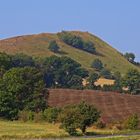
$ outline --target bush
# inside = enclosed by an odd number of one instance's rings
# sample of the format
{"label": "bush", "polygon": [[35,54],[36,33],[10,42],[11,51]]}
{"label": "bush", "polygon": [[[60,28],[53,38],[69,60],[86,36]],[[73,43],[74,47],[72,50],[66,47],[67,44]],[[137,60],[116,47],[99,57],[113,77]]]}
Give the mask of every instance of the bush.
{"label": "bush", "polygon": [[56,42],[57,41],[51,41],[49,44],[49,50],[55,53],[57,53],[59,50],[60,49]]}
{"label": "bush", "polygon": [[78,128],[83,132],[81,133],[84,133],[86,132],[86,128],[91,125],[95,122],[97,121],[100,116],[100,112],[92,105],[89,105],[84,102],[79,103],[81,104],[66,107],[63,109],[59,117],[60,117],[61,127],[67,132],[71,135],[75,135],[77,127]]}
{"label": "bush", "polygon": [[57,108],[53,107],[55,108],[51,108],[45,109],[44,113],[43,111],[43,116],[44,120],[45,120],[50,123],[55,123],[57,120],[59,114],[61,110]]}
{"label": "bush", "polygon": [[34,113],[34,117],[33,121],[35,122],[39,122],[43,121],[43,113],[41,112],[37,112],[39,113]]}
{"label": "bush", "polygon": [[124,122],[124,126],[127,130],[128,129],[134,130],[138,128],[139,123],[139,119],[137,115],[138,114],[135,114],[131,116]]}
{"label": "bush", "polygon": [[99,121],[95,124],[97,128],[101,129],[106,127],[106,125],[103,121]]}
{"label": "bush", "polygon": [[101,70],[100,75],[100,76],[105,78],[108,79],[112,79],[112,75],[110,71],[109,70],[104,68],[104,69]]}
{"label": "bush", "polygon": [[62,41],[71,46],[85,51],[93,54],[94,53],[96,52],[94,45],[91,41],[86,41],[88,42],[85,41],[80,37],[65,31],[64,31],[60,33],[58,33],[59,38],[62,40]]}
{"label": "bush", "polygon": [[18,120],[20,120],[24,122],[31,121],[35,120],[34,119],[34,112],[23,110],[24,111],[20,111],[18,114]]}
{"label": "bush", "polygon": [[96,69],[97,70],[101,70],[103,67],[103,63],[100,61],[102,60],[96,59],[92,62],[91,67]]}

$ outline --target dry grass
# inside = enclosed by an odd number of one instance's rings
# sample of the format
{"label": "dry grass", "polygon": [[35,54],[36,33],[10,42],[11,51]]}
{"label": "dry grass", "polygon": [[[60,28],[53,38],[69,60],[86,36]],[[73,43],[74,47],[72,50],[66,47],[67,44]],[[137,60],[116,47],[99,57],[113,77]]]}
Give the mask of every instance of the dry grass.
{"label": "dry grass", "polygon": [[91,67],[90,69],[91,64],[94,59],[98,58],[103,61],[107,68],[112,70],[115,71],[120,71],[122,74],[126,72],[128,69],[133,68],[138,68],[127,61],[119,52],[103,41],[97,37],[86,32],[70,32],[72,33],[82,37],[83,39],[87,41],[89,40],[93,42],[97,51],[100,54],[98,55],[94,55],[78,49],[72,47],[67,45],[59,39],[57,35],[55,34],[49,34],[47,33],[35,35],[22,36],[4,40],[0,40],[0,51],[3,52],[15,54],[16,53],[23,53],[34,56],[48,57],[55,54],[48,50],[48,47],[49,41],[54,40],[56,40],[60,47],[62,51],[66,53],[67,54],[56,54],[60,56],[63,55],[65,55],[70,57],[78,62],[82,64],[82,66],[92,71]]}

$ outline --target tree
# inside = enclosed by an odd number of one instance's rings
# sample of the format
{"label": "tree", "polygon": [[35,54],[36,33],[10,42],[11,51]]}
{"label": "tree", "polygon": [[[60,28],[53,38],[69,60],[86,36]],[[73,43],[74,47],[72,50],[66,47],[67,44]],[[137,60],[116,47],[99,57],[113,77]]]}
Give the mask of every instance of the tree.
{"label": "tree", "polygon": [[[7,111],[11,109],[8,109],[7,104],[9,105],[9,103],[7,102],[13,102],[13,106],[9,106],[9,108],[13,109],[14,104],[16,105],[16,109],[20,110],[24,110],[24,109],[33,111],[38,112],[44,110],[47,106],[47,100],[46,102],[47,96],[47,91],[45,87],[45,85],[42,79],[43,79],[43,77],[42,75],[37,69],[29,67],[26,67],[22,68],[13,68],[8,71],[4,74],[2,79],[0,81],[0,85],[1,97],[0,95],[1,104],[3,108],[7,108]],[[9,100],[9,98],[11,98],[10,101]],[[7,99],[5,98],[10,97]]]}
{"label": "tree", "polygon": [[32,67],[35,66],[35,63],[32,57],[21,53],[20,54],[16,54],[11,56],[12,66],[13,67],[23,67],[28,66]]}
{"label": "tree", "polygon": [[107,79],[112,79],[112,75],[110,71],[109,70],[104,68],[104,69],[101,70],[100,75],[101,76]]}
{"label": "tree", "polygon": [[10,69],[12,66],[12,64],[11,57],[5,53],[0,53],[0,67],[6,70]]}
{"label": "tree", "polygon": [[100,76],[96,73],[91,73],[88,79],[89,84],[89,88],[94,89],[95,85],[94,84],[97,80],[99,77]]}
{"label": "tree", "polygon": [[80,122],[79,127],[84,134],[86,132],[86,128],[90,126],[98,120],[100,116],[100,112],[92,105],[90,105],[85,102],[81,102],[77,107],[77,109],[80,114],[81,118],[80,117]]}
{"label": "tree", "polygon": [[124,56],[129,62],[133,63],[135,58],[135,54],[133,53],[125,53]]}
{"label": "tree", "polygon": [[93,123],[97,121],[100,116],[100,112],[92,105],[89,105],[84,102],[82,102],[77,105],[69,106],[64,108],[61,113],[60,115],[61,127],[67,131],[70,135],[76,134],[76,129],[79,128],[80,128],[83,133],[85,133],[87,127],[92,125]]}
{"label": "tree", "polygon": [[94,68],[99,71],[103,68],[103,63],[100,61],[102,60],[96,59],[92,62],[91,67]]}
{"label": "tree", "polygon": [[90,41],[85,41],[79,36],[73,34],[69,32],[63,31],[60,33],[58,33],[59,38],[64,42],[69,45],[76,48],[80,49],[93,54],[94,52],[95,54],[96,50],[93,43]]}
{"label": "tree", "polygon": [[130,69],[126,74],[122,80],[122,86],[128,87],[130,93],[133,94],[133,93],[136,89],[140,88],[140,72],[138,70],[134,69]]}
{"label": "tree", "polygon": [[54,40],[50,42],[49,45],[49,50],[55,53],[58,53],[60,48],[57,44],[56,41],[55,42]]}
{"label": "tree", "polygon": [[71,135],[76,135],[76,131],[77,133],[76,129],[78,128],[80,121],[80,119],[78,119],[82,116],[80,116],[78,111],[77,113],[77,108],[74,107],[76,106],[68,106],[64,108],[63,109],[59,116],[59,119],[61,123],[61,126],[60,127],[62,128]]}
{"label": "tree", "polygon": [[0,117],[8,119],[13,120],[17,119],[18,110],[17,106],[18,108],[18,105],[16,101],[16,98],[15,97],[11,95],[11,93],[4,91],[0,91]]}
{"label": "tree", "polygon": [[66,57],[61,57],[53,56],[49,58],[46,58],[43,64],[44,69],[46,69],[45,73],[45,77],[46,85],[47,87],[51,87],[56,88],[56,87],[67,88],[76,88],[76,89],[82,86],[82,78],[86,77],[88,74],[88,73],[85,69],[81,68],[81,65],[75,61],[70,58]]}

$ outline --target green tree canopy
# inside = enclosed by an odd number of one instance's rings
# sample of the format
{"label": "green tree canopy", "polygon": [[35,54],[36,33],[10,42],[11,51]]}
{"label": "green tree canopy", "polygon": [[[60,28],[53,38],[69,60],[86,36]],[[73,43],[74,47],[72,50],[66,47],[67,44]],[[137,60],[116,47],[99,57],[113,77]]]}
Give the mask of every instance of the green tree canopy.
{"label": "green tree canopy", "polygon": [[[42,75],[37,69],[29,67],[26,67],[22,68],[13,68],[8,71],[4,74],[2,79],[0,81],[0,88],[1,94],[0,99],[2,107],[3,108],[8,108],[6,104],[10,105],[10,104],[4,102],[8,101],[10,97],[11,97],[10,101],[11,99],[14,105],[15,104],[17,109],[20,110],[26,109],[27,110],[35,111],[37,112],[45,109],[47,105],[47,100],[46,102],[47,96],[47,91],[45,87],[45,85],[42,79],[43,79],[43,77]],[[8,99],[7,100],[5,99],[6,95]],[[11,109],[11,110],[13,109],[11,105]],[[2,110],[0,111],[1,113],[2,111]],[[9,107],[10,109],[10,106]]]}
{"label": "green tree canopy", "polygon": [[128,87],[129,91],[129,92],[133,94],[133,93],[136,89],[140,88],[140,72],[135,69],[130,69],[126,74],[122,80],[122,85],[126,87]]}
{"label": "green tree canopy", "polygon": [[78,90],[81,85],[82,87],[82,78],[86,77],[88,74],[88,73],[85,69],[81,68],[81,65],[70,58],[66,57],[62,57],[52,56],[53,57],[46,58],[43,64],[43,65],[46,70],[45,75],[45,79],[47,87],[53,87],[70,88],[78,88]]}
{"label": "green tree canopy", "polygon": [[91,67],[94,68],[99,71],[103,68],[103,64],[101,60],[97,59],[96,59],[92,62]]}

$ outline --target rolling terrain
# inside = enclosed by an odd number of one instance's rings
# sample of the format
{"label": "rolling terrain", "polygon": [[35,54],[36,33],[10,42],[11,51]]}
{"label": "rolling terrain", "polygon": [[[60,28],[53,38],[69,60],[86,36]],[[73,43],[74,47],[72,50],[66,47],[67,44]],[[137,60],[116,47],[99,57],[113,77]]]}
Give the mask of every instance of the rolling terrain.
{"label": "rolling terrain", "polygon": [[[36,57],[48,57],[52,55],[65,56],[67,56],[75,60],[80,63],[83,67],[89,69],[87,70],[92,70],[90,66],[91,66],[92,61],[96,58],[98,58],[102,61],[106,68],[110,69],[114,72],[116,71],[120,71],[123,75],[128,69],[133,68],[140,69],[126,60],[122,55],[122,54],[102,40],[94,35],[91,34],[87,32],[71,31],[70,33],[80,37],[84,40],[87,41],[91,41],[94,45],[98,54],[91,54],[82,50],[77,49],[70,46],[66,44],[61,40],[59,38],[57,34],[45,33],[33,35],[28,35],[15,37],[2,40],[0,40],[0,52],[5,52],[9,54],[22,53]],[[51,40],[55,40],[63,53],[57,53],[57,54],[50,51],[49,52],[48,46],[50,41],[53,41]]]}
{"label": "rolling terrain", "polygon": [[84,101],[88,102],[87,103],[95,105],[102,113],[101,116],[102,120],[108,123],[112,122],[116,121],[115,122],[126,119],[129,116],[135,113],[137,113],[139,116],[140,118],[140,96],[138,95],[128,95],[110,92],[105,92],[89,90],[79,90],[61,89],[49,89],[49,97],[48,102],[50,106],[53,106],[62,107],[66,105],[79,103],[79,102]]}

